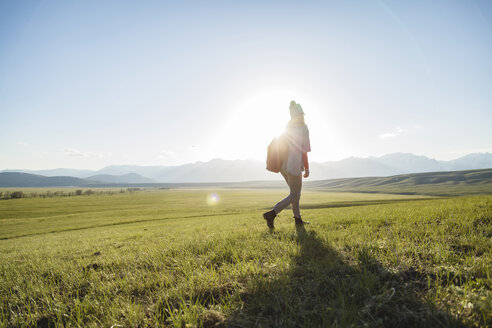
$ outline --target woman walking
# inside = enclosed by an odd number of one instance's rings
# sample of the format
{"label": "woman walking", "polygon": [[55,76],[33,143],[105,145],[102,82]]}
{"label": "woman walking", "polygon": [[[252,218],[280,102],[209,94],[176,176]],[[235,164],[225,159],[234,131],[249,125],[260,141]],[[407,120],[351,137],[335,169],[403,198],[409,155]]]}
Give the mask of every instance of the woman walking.
{"label": "woman walking", "polygon": [[[274,220],[278,213],[291,204],[296,226],[309,223],[302,220],[300,212],[299,203],[302,185],[302,175],[305,178],[309,177],[309,165],[307,152],[311,151],[309,135],[309,131],[307,126],[304,121],[304,113],[302,107],[292,100],[289,107],[291,119],[287,126],[283,136],[287,145],[287,155],[282,164],[280,172],[288,184],[290,191],[289,195],[276,204],[273,209],[263,214],[264,219],[267,221],[267,225],[270,229],[274,229]],[[304,170],[304,175],[301,174]]]}

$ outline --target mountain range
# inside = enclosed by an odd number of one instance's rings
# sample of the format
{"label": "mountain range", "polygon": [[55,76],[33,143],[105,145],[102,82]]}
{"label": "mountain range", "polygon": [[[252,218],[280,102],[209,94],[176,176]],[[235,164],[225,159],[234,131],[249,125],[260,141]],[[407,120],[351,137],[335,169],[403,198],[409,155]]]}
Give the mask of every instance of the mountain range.
{"label": "mountain range", "polygon": [[[265,162],[253,160],[230,160],[214,159],[207,162],[198,162],[175,166],[146,166],[116,165],[108,166],[96,171],[63,168],[47,170],[38,170],[34,171],[10,169],[1,172],[17,172],[28,173],[48,177],[64,176],[83,179],[91,182],[114,183],[181,183],[261,181],[282,179],[279,175],[265,170]],[[468,170],[492,168],[492,153],[477,153],[464,156],[454,160],[446,161],[441,161],[423,156],[419,156],[409,153],[394,153],[378,157],[369,157],[365,158],[351,157],[337,161],[331,161],[320,163],[314,162],[310,163],[311,180],[320,180],[355,177],[381,177],[412,173]]]}

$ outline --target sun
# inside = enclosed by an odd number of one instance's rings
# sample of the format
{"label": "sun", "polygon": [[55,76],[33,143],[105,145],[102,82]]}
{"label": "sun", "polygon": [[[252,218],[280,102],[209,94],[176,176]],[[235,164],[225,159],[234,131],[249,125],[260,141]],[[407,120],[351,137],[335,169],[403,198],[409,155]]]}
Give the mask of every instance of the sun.
{"label": "sun", "polygon": [[232,109],[221,134],[221,143],[224,145],[223,150],[227,157],[232,158],[247,158],[260,159],[264,157],[265,150],[271,140],[282,133],[290,118],[289,113],[289,105],[291,100],[295,100],[295,94],[289,90],[278,88],[269,88],[271,89],[262,90],[246,97],[238,103],[236,107]]}
{"label": "sun", "polygon": [[336,139],[333,135],[337,128],[329,117],[329,111],[326,110],[327,104],[322,101],[318,94],[313,94],[306,90],[278,87],[259,88],[254,92],[246,94],[231,105],[228,115],[224,119],[222,128],[217,129],[213,146],[216,156],[225,159],[253,159],[262,161],[266,159],[266,150],[273,138],[283,133],[290,119],[289,108],[290,102],[293,100],[301,104],[306,114],[306,124],[310,127],[311,145],[322,145],[316,149],[321,150],[322,146],[331,145],[330,152],[336,151],[335,147],[331,141]]}

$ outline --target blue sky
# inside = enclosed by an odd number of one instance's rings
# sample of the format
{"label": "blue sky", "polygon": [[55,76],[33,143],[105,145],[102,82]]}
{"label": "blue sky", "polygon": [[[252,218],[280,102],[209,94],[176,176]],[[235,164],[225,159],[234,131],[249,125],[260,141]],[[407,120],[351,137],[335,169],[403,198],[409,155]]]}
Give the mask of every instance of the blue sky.
{"label": "blue sky", "polygon": [[110,164],[173,165],[216,158],[264,160],[267,143],[287,124],[289,100],[295,99],[303,105],[311,135],[313,161],[337,160],[350,156],[376,156],[396,152],[409,152],[445,160],[476,152],[492,152],[492,2],[486,1],[367,1],[51,1],[0,1],[0,169],[12,168],[35,169],[62,167],[97,169]]}

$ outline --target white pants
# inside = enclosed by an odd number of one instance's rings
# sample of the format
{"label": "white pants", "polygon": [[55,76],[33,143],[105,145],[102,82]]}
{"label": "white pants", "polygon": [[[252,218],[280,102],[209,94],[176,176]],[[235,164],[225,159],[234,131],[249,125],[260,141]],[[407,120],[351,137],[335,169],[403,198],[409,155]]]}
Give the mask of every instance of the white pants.
{"label": "white pants", "polygon": [[298,176],[295,176],[285,171],[280,172],[286,181],[289,187],[290,191],[289,195],[276,204],[274,207],[275,212],[279,213],[289,205],[291,204],[293,212],[295,218],[301,218],[299,204],[300,197],[301,193],[302,183],[302,174]]}

